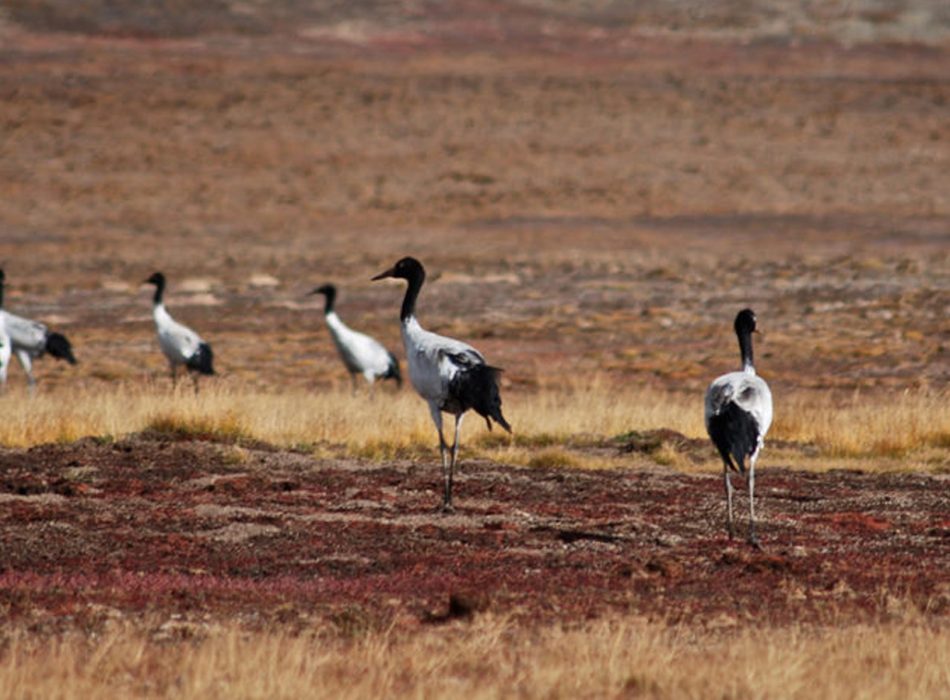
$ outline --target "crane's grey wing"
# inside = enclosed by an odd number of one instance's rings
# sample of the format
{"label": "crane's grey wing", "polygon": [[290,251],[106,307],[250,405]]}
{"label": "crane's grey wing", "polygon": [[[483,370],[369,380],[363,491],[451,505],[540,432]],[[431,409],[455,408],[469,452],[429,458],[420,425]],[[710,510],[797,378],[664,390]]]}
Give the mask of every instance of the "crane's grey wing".
{"label": "crane's grey wing", "polygon": [[4,318],[6,329],[12,343],[14,350],[25,350],[32,354],[38,354],[43,352],[48,331],[47,325],[4,311]]}

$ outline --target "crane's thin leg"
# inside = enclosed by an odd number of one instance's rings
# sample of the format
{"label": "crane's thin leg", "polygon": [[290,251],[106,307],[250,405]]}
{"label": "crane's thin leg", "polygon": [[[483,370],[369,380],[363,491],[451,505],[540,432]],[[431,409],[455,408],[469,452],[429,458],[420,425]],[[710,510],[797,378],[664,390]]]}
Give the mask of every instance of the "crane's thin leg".
{"label": "crane's thin leg", "polygon": [[369,396],[372,401],[375,398],[376,388],[376,382],[374,376],[369,372],[362,374],[368,385],[369,392]]}
{"label": "crane's thin leg", "polygon": [[28,353],[24,350],[18,350],[16,353],[18,360],[27,375],[28,389],[29,394],[32,398],[34,394],[36,385],[36,380],[32,370],[32,362]]}
{"label": "crane's thin leg", "polygon": [[172,389],[174,390],[177,385],[177,365],[173,363],[170,363],[170,371],[172,383]]}
{"label": "crane's thin leg", "polygon": [[440,454],[444,486],[443,495],[443,502],[441,508],[443,512],[452,512],[451,495],[451,479],[446,458],[446,451],[448,447],[444,439],[442,417],[440,409],[433,404],[430,404],[430,412],[437,429],[439,437]]}
{"label": "crane's thin leg", "polygon": [[724,467],[724,480],[727,502],[727,510],[728,514],[727,527],[730,540],[734,538],[735,532],[733,516],[733,493],[734,489],[731,483],[729,471],[730,467],[727,463]]}
{"label": "crane's thin leg", "polygon": [[356,397],[357,393],[358,382],[355,373],[351,372],[350,374],[351,382],[351,395]]}
{"label": "crane's thin leg", "polygon": [[193,381],[194,392],[196,396],[199,394],[199,378],[197,373],[193,372],[191,374],[192,383]]}
{"label": "crane's thin leg", "polygon": [[451,498],[454,468],[457,462],[457,458],[460,439],[460,428],[464,414],[458,414],[455,418],[455,426],[454,441],[451,450],[451,459],[448,472],[446,486],[446,500],[449,508],[452,509]]}
{"label": "crane's thin leg", "polygon": [[755,455],[750,460],[750,464],[747,477],[749,504],[749,531],[748,542],[757,548],[761,547],[755,531],[754,491],[754,479]]}

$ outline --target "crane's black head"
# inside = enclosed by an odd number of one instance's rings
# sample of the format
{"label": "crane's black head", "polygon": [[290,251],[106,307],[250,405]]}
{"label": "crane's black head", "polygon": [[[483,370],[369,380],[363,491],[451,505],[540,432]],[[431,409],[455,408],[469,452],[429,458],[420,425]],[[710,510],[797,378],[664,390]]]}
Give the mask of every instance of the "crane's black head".
{"label": "crane's black head", "polygon": [[739,335],[743,335],[752,333],[756,331],[756,315],[751,309],[747,308],[740,311],[737,315],[734,324],[735,332]]}
{"label": "crane's black head", "polygon": [[62,334],[55,332],[50,332],[47,337],[46,341],[45,350],[53,357],[65,360],[72,365],[76,365],[77,361],[73,354],[70,341]]}
{"label": "crane's black head", "polygon": [[161,304],[166,283],[164,275],[160,272],[155,272],[147,279],[142,283],[155,285],[156,288],[153,297],[153,304]]}
{"label": "crane's black head", "polygon": [[390,277],[405,279],[411,282],[417,279],[420,283],[425,277],[425,270],[421,263],[413,257],[404,257],[397,262],[393,267],[373,277],[372,281]]}
{"label": "crane's black head", "polygon": [[405,321],[414,315],[415,303],[425,278],[425,270],[419,261],[411,257],[403,257],[393,267],[375,276],[372,280],[377,280],[389,277],[399,278],[407,280],[408,285],[400,313],[400,320]]}
{"label": "crane's black head", "polygon": [[2,307],[3,301],[3,290],[5,279],[5,274],[3,270],[4,269],[0,269],[0,307]]}
{"label": "crane's black head", "polygon": [[149,278],[144,281],[144,284],[152,284],[158,286],[165,286],[165,276],[160,272],[154,272]]}

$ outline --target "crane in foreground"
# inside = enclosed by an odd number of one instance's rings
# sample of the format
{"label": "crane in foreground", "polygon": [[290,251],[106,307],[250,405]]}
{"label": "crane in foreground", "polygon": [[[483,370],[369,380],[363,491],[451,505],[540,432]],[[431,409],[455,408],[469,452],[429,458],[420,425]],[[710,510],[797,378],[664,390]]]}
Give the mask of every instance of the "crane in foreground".
{"label": "crane in foreground", "polygon": [[[501,412],[501,400],[498,382],[500,369],[487,364],[481,353],[471,346],[461,341],[427,331],[421,326],[415,315],[416,302],[426,276],[425,269],[419,261],[411,257],[404,257],[391,268],[371,278],[375,280],[393,277],[406,280],[408,284],[400,312],[401,327],[411,382],[415,390],[428,404],[432,419],[438,431],[444,484],[442,510],[452,512],[452,481],[458,453],[460,428],[465,413],[471,409],[483,417],[490,431],[493,421],[510,433],[512,429]],[[455,418],[454,440],[450,448],[446,442],[443,433],[442,412],[452,414]],[[447,463],[447,450],[450,458]]]}

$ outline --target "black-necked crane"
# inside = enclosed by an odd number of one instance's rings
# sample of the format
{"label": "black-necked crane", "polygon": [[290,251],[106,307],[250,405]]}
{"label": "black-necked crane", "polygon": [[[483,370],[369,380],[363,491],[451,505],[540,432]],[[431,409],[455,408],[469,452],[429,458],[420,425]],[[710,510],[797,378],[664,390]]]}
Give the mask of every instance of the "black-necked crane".
{"label": "black-necked crane", "polygon": [[[400,259],[392,268],[372,278],[376,280],[391,277],[407,280],[408,285],[400,312],[401,327],[411,382],[418,394],[426,401],[438,432],[444,484],[442,510],[452,511],[452,480],[458,452],[460,427],[465,413],[471,408],[484,418],[490,431],[493,421],[510,433],[511,427],[502,415],[498,379],[499,369],[488,365],[480,352],[464,342],[427,331],[420,324],[415,315],[416,301],[425,279],[425,270],[419,261],[411,257]],[[444,439],[442,412],[455,415],[454,441],[450,448]],[[446,463],[446,451],[450,449],[450,461]]]}
{"label": "black-necked crane", "polygon": [[72,365],[77,364],[70,341],[62,334],[51,330],[43,323],[16,315],[8,311],[4,311],[6,328],[12,343],[12,350],[27,376],[29,388],[31,392],[37,383],[32,370],[32,361],[38,359],[47,354],[55,358],[64,360]]}
{"label": "black-necked crane", "polygon": [[163,297],[166,284],[165,276],[160,272],[155,272],[143,283],[155,285],[153,300],[153,316],[156,326],[159,345],[169,363],[173,387],[177,381],[177,367],[183,365],[191,373],[196,393],[198,389],[198,374],[214,375],[212,349],[197,333],[172,318],[165,307]]}
{"label": "black-necked crane", "polygon": [[12,341],[6,329],[6,324],[5,313],[3,313],[3,298],[5,279],[5,272],[0,268],[0,383],[5,384],[12,351]]}
{"label": "black-necked crane", "polygon": [[751,544],[759,546],[755,530],[754,491],[754,468],[772,420],[773,413],[771,392],[766,382],[756,374],[753,359],[752,333],[756,331],[756,317],[752,309],[743,309],[737,315],[733,326],[740,346],[742,369],[722,375],[711,383],[705,395],[705,422],[708,434],[717,448],[724,463],[724,477],[728,514],[728,531],[731,539],[735,533],[733,514],[733,488],[730,478],[730,471],[735,471],[746,476],[749,502],[749,529],[748,540]]}
{"label": "black-necked crane", "polygon": [[310,294],[322,294],[325,298],[325,321],[338,352],[351,378],[352,389],[356,391],[357,375],[362,375],[371,386],[378,379],[394,379],[399,387],[402,381],[399,363],[395,356],[378,341],[368,335],[352,330],[341,320],[335,310],[335,303],[337,291],[333,284],[325,284],[314,289]]}

